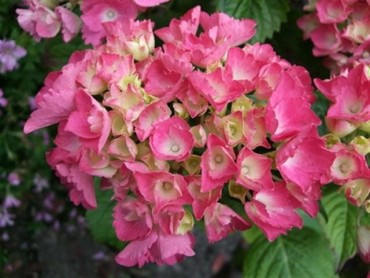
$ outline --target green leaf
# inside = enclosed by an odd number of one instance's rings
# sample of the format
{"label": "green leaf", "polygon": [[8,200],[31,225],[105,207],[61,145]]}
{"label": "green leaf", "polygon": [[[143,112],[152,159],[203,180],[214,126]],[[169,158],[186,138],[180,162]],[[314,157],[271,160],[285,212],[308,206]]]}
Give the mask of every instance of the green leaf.
{"label": "green leaf", "polygon": [[327,240],[323,235],[309,228],[291,231],[288,236],[282,236],[271,243],[263,236],[259,237],[250,245],[250,249],[246,250],[246,255],[244,263],[244,277],[263,278],[269,277],[270,278],[326,278],[337,277],[334,272],[334,259]]}
{"label": "green leaf", "polygon": [[310,217],[309,215],[302,211],[299,211],[299,213],[302,218],[304,222],[304,226],[313,230],[320,234],[322,234],[324,233],[322,225],[320,223],[325,220],[321,213],[320,213],[314,218]]}
{"label": "green leaf", "polygon": [[363,210],[361,214],[360,221],[359,220],[360,225],[362,225],[369,226],[370,228],[370,213],[367,213],[367,212]]}
{"label": "green leaf", "polygon": [[336,191],[328,194],[323,197],[322,202],[328,216],[328,221],[324,227],[324,231],[330,242],[330,243],[334,250],[336,258],[336,266],[338,270],[341,269],[344,264],[347,260],[355,255],[357,249],[356,244],[356,223],[359,210],[349,203],[341,192]]}
{"label": "green leaf", "polygon": [[264,42],[267,38],[271,38],[274,32],[280,30],[281,23],[287,21],[287,13],[289,10],[289,0],[217,0],[216,8],[221,11],[226,13],[236,18],[249,18],[254,19],[257,23],[257,32],[251,42]]}
{"label": "green leaf", "polygon": [[97,189],[96,194],[98,206],[96,210],[90,210],[86,212],[86,218],[93,236],[97,241],[108,244],[121,250],[125,245],[117,239],[114,229],[112,225],[113,221],[112,212],[113,214],[113,208],[115,204],[111,199],[112,195],[112,191],[108,190]]}

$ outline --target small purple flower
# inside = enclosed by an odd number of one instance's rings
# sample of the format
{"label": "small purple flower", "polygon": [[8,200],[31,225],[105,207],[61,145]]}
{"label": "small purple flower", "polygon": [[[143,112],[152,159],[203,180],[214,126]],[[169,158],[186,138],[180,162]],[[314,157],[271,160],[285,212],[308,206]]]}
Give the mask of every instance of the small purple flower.
{"label": "small purple flower", "polygon": [[3,90],[0,88],[0,106],[2,107],[6,107],[8,105],[8,101],[4,96]]}
{"label": "small purple flower", "polygon": [[18,60],[26,55],[26,50],[20,46],[16,45],[15,41],[11,40],[0,40],[0,73],[4,73],[8,71],[12,71],[18,67],[18,63],[17,62]]}
{"label": "small purple flower", "polygon": [[97,261],[103,261],[108,259],[108,256],[106,255],[104,251],[99,251],[95,253],[92,258]]}
{"label": "small purple flower", "polygon": [[28,103],[30,108],[32,111],[36,109],[37,108],[36,104],[35,97],[31,96],[28,98]]}
{"label": "small purple flower", "polygon": [[13,195],[9,194],[8,194],[5,199],[3,204],[4,208],[18,207],[21,205],[21,201],[14,197]]}
{"label": "small purple flower", "polygon": [[48,188],[49,187],[49,183],[47,179],[42,177],[38,174],[37,173],[34,177],[33,182],[35,186],[35,191],[39,193],[43,191],[43,190]]}
{"label": "small purple flower", "polygon": [[3,203],[3,207],[7,209],[10,208],[15,207],[19,207],[21,205],[21,201],[15,197],[11,194],[7,194]]}
{"label": "small purple flower", "polygon": [[21,179],[20,175],[16,172],[15,173],[14,171],[9,174],[7,179],[10,185],[16,186],[20,185],[21,181]]}
{"label": "small purple flower", "polygon": [[0,228],[2,228],[8,226],[13,226],[14,224],[14,215],[10,214],[6,208],[2,208],[1,210],[0,208]]}
{"label": "small purple flower", "polygon": [[54,219],[52,215],[45,211],[39,211],[41,212],[37,212],[34,218],[36,222],[37,221],[40,222],[51,223]]}

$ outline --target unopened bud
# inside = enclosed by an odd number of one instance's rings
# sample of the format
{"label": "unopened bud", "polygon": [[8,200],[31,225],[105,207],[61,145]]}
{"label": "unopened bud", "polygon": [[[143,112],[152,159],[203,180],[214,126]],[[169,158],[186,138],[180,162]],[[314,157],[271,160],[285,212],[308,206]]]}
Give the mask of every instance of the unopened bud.
{"label": "unopened bud", "polygon": [[370,138],[366,138],[363,136],[356,136],[351,142],[351,144],[357,152],[365,156],[366,155],[369,153],[370,153]]}
{"label": "unopened bud", "polygon": [[190,212],[186,211],[183,217],[180,222],[179,226],[176,232],[176,234],[184,235],[193,229],[194,224],[194,220],[192,215]]}
{"label": "unopened bud", "polygon": [[39,2],[41,5],[51,9],[55,8],[58,4],[58,1],[56,0],[40,0],[40,2]]}
{"label": "unopened bud", "polygon": [[370,180],[366,179],[358,179],[347,182],[344,186],[345,194],[345,195],[348,200],[353,204],[359,207],[360,206],[365,203],[365,201],[370,193]]}
{"label": "unopened bud", "polygon": [[357,231],[357,240],[358,250],[360,255],[364,262],[369,263],[370,263],[370,227],[360,225]]}

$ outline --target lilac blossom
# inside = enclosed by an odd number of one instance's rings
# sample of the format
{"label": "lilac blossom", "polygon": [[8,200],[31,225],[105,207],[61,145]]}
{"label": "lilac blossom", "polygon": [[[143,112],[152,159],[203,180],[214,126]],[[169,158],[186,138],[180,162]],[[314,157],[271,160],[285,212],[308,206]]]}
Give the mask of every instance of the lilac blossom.
{"label": "lilac blossom", "polygon": [[11,40],[0,40],[0,73],[4,73],[8,71],[12,71],[18,67],[18,60],[26,55],[26,50],[20,46],[16,45],[15,41]]}
{"label": "lilac blossom", "polygon": [[9,194],[8,194],[5,199],[3,204],[4,208],[18,207],[21,205],[21,201],[14,197],[13,195]]}
{"label": "lilac blossom", "polygon": [[43,177],[38,174],[37,173],[34,177],[33,182],[35,186],[35,191],[39,193],[43,191],[43,190],[48,188],[49,187],[49,183],[47,179]]}
{"label": "lilac blossom", "polygon": [[21,181],[21,179],[20,175],[16,172],[12,172],[8,175],[7,179],[10,185],[16,186],[20,185]]}
{"label": "lilac blossom", "polygon": [[6,208],[1,208],[0,211],[0,228],[2,228],[8,226],[13,226],[14,224],[14,215],[10,214]]}

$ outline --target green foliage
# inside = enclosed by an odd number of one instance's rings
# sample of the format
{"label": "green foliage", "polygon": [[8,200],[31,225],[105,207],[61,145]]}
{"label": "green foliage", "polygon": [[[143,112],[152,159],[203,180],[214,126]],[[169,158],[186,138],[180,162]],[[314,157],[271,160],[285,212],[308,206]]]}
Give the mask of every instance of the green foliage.
{"label": "green foliage", "polygon": [[355,255],[357,249],[356,244],[356,223],[359,210],[348,202],[341,192],[335,191],[327,194],[322,198],[323,205],[328,215],[328,222],[325,224],[324,229],[326,235],[330,242],[335,254],[336,260],[335,264],[337,269],[341,269],[344,264],[347,260]]}
{"label": "green foliage", "polygon": [[289,10],[289,0],[237,0],[233,1],[229,0],[218,0],[216,6],[219,11],[225,12],[234,17],[239,18],[251,18],[257,21],[257,32],[255,36],[250,42],[263,42],[267,39],[272,37],[273,33],[280,30],[281,23],[287,20],[287,13]]}
{"label": "green foliage", "polygon": [[332,252],[330,250],[328,241],[319,233],[309,228],[291,231],[288,236],[283,236],[270,243],[264,236],[260,236],[252,243],[247,251],[244,263],[244,277],[249,278],[281,278],[314,278],[325,278],[336,277],[333,266],[334,260]]}
{"label": "green foliage", "polygon": [[251,243],[255,241],[258,237],[263,236],[263,234],[261,230],[255,225],[254,225],[249,229],[247,230],[242,232],[242,235],[244,239],[247,243]]}
{"label": "green foliage", "polygon": [[117,239],[114,229],[112,225],[113,219],[112,214],[115,203],[111,198],[114,193],[110,190],[104,191],[100,189],[96,189],[96,194],[98,206],[96,210],[90,210],[86,212],[86,216],[91,232],[95,239],[100,242],[106,243],[118,249],[123,249],[124,244]]}

